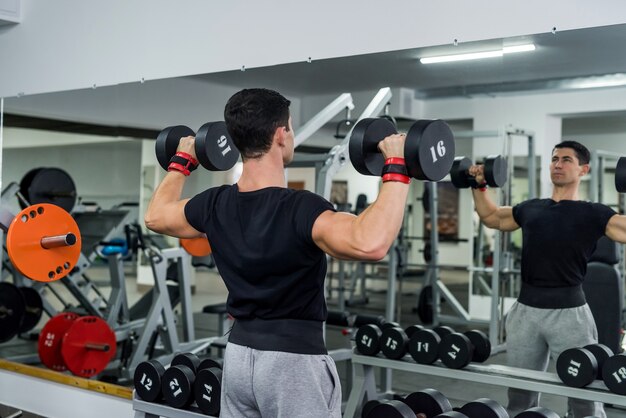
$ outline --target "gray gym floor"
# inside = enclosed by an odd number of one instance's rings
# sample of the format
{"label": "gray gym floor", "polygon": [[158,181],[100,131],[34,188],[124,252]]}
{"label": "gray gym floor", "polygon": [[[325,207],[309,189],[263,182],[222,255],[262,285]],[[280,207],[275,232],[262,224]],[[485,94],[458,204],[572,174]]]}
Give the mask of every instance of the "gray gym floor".
{"label": "gray gym floor", "polygon": [[[506,405],[506,388],[490,385],[471,383],[459,380],[421,375],[407,372],[393,371],[393,390],[403,395],[424,388],[435,388],[448,397],[454,406],[460,406],[472,400],[483,397],[488,397]],[[204,305],[225,302],[227,293],[224,284],[214,270],[200,269],[196,271],[193,305],[194,312],[200,312]],[[420,322],[417,316],[412,310],[416,303],[418,290],[421,286],[422,276],[408,276],[402,285],[402,296],[397,299],[400,307],[400,322],[403,327]],[[387,284],[385,280],[370,280],[368,284],[368,304],[346,308],[352,313],[384,314],[386,303],[386,288]],[[0,358],[6,358],[16,355],[31,353],[36,353],[36,342],[18,339],[13,340],[0,345]],[[442,272],[442,278],[461,303],[466,303],[468,284],[454,272]],[[217,320],[216,315],[194,314],[197,337],[214,336],[217,330]],[[349,347],[351,343],[348,337],[342,335],[341,329],[329,327],[327,335],[329,349]],[[128,297],[131,304],[141,297],[143,289],[138,291],[133,265],[126,267]],[[566,399],[559,396],[543,395],[541,405],[564,415],[566,410]],[[105,294],[109,291],[104,285],[108,279],[108,271],[106,266],[93,266],[87,271],[90,278],[100,284]],[[344,401],[347,401],[350,389],[346,386],[344,364],[339,363],[338,367],[342,380]],[[626,410],[607,407],[608,418],[626,417]],[[496,354],[487,363],[505,364],[505,354]],[[0,417],[6,416],[15,410],[0,405]],[[336,300],[330,299],[328,309],[335,309]],[[66,290],[59,284],[57,287],[61,293]],[[48,319],[44,315],[40,327]],[[36,417],[26,413],[24,417]]]}

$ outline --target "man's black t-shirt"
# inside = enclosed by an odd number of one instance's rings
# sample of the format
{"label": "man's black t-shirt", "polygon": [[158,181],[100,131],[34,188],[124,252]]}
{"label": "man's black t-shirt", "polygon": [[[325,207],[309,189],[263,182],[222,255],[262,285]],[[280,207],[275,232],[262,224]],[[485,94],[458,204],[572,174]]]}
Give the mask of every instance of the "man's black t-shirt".
{"label": "man's black t-shirt", "polygon": [[325,211],[335,209],[328,201],[313,193],[277,187],[266,188],[250,192],[239,192],[237,184],[212,188],[193,197],[185,206],[185,214],[189,224],[199,231],[206,233],[212,248],[215,263],[229,291],[227,303],[228,311],[234,318],[243,320],[259,318],[263,320],[286,319],[325,321],[327,313],[323,288],[327,266],[325,253],[312,240],[312,227],[318,216]]}
{"label": "man's black t-shirt", "polygon": [[563,200],[558,202],[551,199],[533,199],[521,203],[513,207],[513,217],[522,230],[523,238],[521,267],[522,283],[537,288],[555,288],[578,287],[582,284],[587,267],[587,261],[595,249],[597,241],[605,232],[608,220],[617,213],[606,205],[582,201]]}

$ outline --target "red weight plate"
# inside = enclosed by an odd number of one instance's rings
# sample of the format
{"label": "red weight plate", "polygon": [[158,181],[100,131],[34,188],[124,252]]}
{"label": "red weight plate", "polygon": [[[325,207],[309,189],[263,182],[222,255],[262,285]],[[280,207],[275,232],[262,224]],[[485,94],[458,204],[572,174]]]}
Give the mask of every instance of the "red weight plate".
{"label": "red weight plate", "polygon": [[115,334],[104,320],[95,316],[86,316],[77,319],[64,336],[61,351],[64,360],[67,367],[73,374],[83,377],[90,377],[98,374],[104,370],[116,353],[116,339]]}
{"label": "red weight plate", "polygon": [[[81,252],[81,237],[79,229],[74,219],[69,213],[58,206],[50,204],[38,204],[27,207],[15,216],[9,227],[6,240],[8,254],[14,267],[23,275],[33,280],[44,282],[48,282],[60,279],[70,273],[78,260]],[[57,246],[47,249],[42,246],[42,238],[65,236],[70,234],[73,236],[71,240],[74,244],[70,245]]]}
{"label": "red weight plate", "polygon": [[63,371],[67,370],[66,366],[61,353],[61,349],[63,337],[67,331],[80,316],[74,313],[61,313],[51,318],[44,326],[40,334],[38,344],[38,352],[42,363],[50,369],[58,371]]}

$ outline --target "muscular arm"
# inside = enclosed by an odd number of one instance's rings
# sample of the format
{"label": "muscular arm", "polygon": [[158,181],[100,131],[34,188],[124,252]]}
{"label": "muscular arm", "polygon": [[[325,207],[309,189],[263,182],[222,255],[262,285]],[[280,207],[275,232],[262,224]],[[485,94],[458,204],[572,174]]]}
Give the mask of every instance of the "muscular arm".
{"label": "muscular arm", "polygon": [[[161,184],[157,187],[152,197],[144,216],[145,226],[150,230],[159,233],[181,238],[195,238],[203,235],[188,223],[184,211],[185,206],[189,199],[181,200],[181,197],[186,176],[178,171],[172,171],[167,173]],[[195,152],[193,149],[194,137],[187,137],[181,139],[178,150],[183,151],[195,156]]]}
{"label": "muscular arm", "polygon": [[[501,231],[512,231],[518,229],[519,225],[515,222],[511,207],[507,206],[499,207],[491,200],[488,193],[479,189],[472,189],[472,193],[476,210],[481,220],[488,228],[497,229]],[[473,165],[468,170],[469,174],[474,177],[478,184],[485,184],[484,165]]]}
{"label": "muscular arm", "polygon": [[476,210],[481,220],[488,228],[497,229],[501,231],[512,231],[518,229],[519,225],[515,221],[512,212],[512,208],[508,206],[499,207],[489,198],[488,193],[473,188],[472,192]]}
{"label": "muscular arm", "polygon": [[382,186],[376,201],[367,208],[358,216],[343,212],[335,212],[327,211],[321,214],[314,223],[312,232],[315,243],[324,251],[331,256],[342,259],[369,260],[380,260],[385,256],[396,238],[401,227],[409,186],[398,182],[385,182]]}
{"label": "muscular arm", "polygon": [[[334,257],[344,259],[369,260],[380,260],[385,256],[396,238],[401,226],[410,185],[399,182],[392,181],[383,183],[376,201],[367,208],[358,216],[345,213],[324,212],[318,217],[313,226],[312,233],[313,239],[318,246],[328,254]],[[378,147],[385,159],[391,157],[404,158],[404,152],[405,134],[395,134],[387,137],[379,143]]]}
{"label": "muscular arm", "polygon": [[626,215],[616,215],[618,214],[612,216],[607,224],[605,232],[606,235],[613,240],[622,243],[626,243]]}

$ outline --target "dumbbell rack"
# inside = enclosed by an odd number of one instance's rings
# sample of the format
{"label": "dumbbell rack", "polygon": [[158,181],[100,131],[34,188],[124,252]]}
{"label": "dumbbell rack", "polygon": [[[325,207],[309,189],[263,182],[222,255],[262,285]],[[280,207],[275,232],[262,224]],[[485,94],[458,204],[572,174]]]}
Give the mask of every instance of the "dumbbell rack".
{"label": "dumbbell rack", "polygon": [[378,398],[378,393],[376,389],[374,367],[412,372],[425,375],[429,375],[513,388],[536,391],[545,393],[606,403],[615,405],[626,406],[626,397],[609,392],[604,383],[597,381],[584,388],[575,388],[564,385],[555,373],[543,372],[500,365],[485,365],[471,364],[460,370],[447,368],[439,361],[432,365],[417,364],[408,356],[401,360],[391,360],[378,356],[364,356],[354,351],[352,359],[355,375],[343,417],[348,418],[356,417],[361,403]]}
{"label": "dumbbell rack", "polygon": [[147,402],[139,399],[133,390],[133,396],[132,405],[135,412],[134,417],[137,418],[157,418],[161,417],[166,418],[211,418],[211,416],[206,415],[198,411],[190,410],[177,409],[164,404]]}

